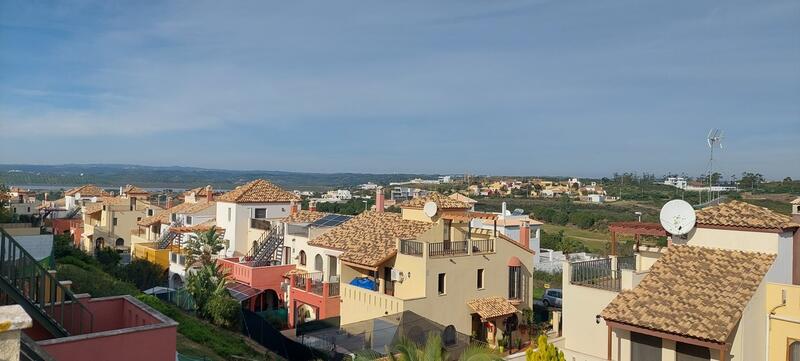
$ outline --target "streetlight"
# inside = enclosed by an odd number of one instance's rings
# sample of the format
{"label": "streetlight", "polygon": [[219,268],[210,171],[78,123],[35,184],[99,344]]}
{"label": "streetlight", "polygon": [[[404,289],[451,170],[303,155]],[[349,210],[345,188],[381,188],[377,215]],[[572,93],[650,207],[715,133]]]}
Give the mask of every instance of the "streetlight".
{"label": "streetlight", "polygon": [[638,211],[634,212],[634,214],[638,216],[638,222],[641,222],[642,214],[642,212]]}

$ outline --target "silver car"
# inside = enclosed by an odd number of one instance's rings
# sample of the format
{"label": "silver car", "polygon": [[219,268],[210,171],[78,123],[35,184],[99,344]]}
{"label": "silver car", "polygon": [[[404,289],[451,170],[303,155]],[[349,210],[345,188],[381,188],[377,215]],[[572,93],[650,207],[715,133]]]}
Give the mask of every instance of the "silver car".
{"label": "silver car", "polygon": [[544,294],[542,298],[542,302],[545,307],[549,307],[553,306],[561,308],[562,304],[562,289],[547,289]]}

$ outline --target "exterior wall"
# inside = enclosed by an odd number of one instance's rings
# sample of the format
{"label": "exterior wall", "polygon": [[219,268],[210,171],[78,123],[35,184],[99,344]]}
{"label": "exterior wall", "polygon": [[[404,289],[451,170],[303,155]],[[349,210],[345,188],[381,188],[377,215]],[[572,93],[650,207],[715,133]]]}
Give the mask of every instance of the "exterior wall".
{"label": "exterior wall", "polygon": [[165,249],[157,249],[157,243],[134,243],[131,252],[131,257],[139,259],[144,259],[160,265],[165,268],[169,268],[170,264],[169,259],[169,254],[171,251],[175,252],[179,251],[178,247],[173,246]]}
{"label": "exterior wall", "polygon": [[371,291],[344,283],[342,282],[340,291],[341,305],[340,310],[341,324],[343,325],[371,319],[391,314],[399,313],[405,310],[404,305],[406,301],[378,292]]}
{"label": "exterior wall", "polygon": [[726,360],[754,360],[765,359],[767,330],[764,310],[766,307],[767,282],[763,281],[744,309],[741,319],[735,331],[728,341],[731,344],[730,355]]}
{"label": "exterior wall", "polygon": [[[246,254],[252,246],[252,241],[258,238],[251,239],[256,235],[249,235],[250,224],[250,220],[253,216],[255,208],[266,208],[267,218],[276,220],[288,216],[290,212],[291,207],[289,202],[283,203],[253,204],[245,203],[216,202],[216,221],[218,226],[226,230],[225,239],[230,241],[226,254],[229,258],[237,254]],[[230,220],[228,217],[228,212],[229,208],[231,213]],[[258,234],[263,233],[263,230]]]}
{"label": "exterior wall", "polygon": [[218,262],[226,272],[228,272],[230,278],[254,288],[263,290],[270,289],[275,290],[279,295],[282,294],[280,286],[284,279],[283,275],[296,267],[292,265],[256,267],[252,267],[245,264],[239,263],[238,257],[229,259],[219,259]]}
{"label": "exterior wall", "polygon": [[[775,313],[770,317],[769,323],[768,348],[768,361],[785,361],[788,359],[787,348],[791,340],[800,340],[800,286],[795,285],[779,284],[771,283],[767,285],[767,293],[764,312],[765,315],[769,315],[770,311]],[[786,302],[784,306],[780,306],[782,303],[782,292],[786,292]]]}
{"label": "exterior wall", "polygon": [[689,234],[687,244],[691,245],[756,252],[761,252],[777,254],[777,257],[772,267],[766,276],[766,281],[779,283],[792,283],[792,263],[800,260],[793,260],[793,236],[791,232],[776,233],[744,231],[696,227]]}
{"label": "exterior wall", "polygon": [[[605,359],[607,352],[607,337],[608,327],[604,322],[596,323],[596,317],[618,294],[617,292],[576,285],[572,285],[569,281],[571,277],[571,266],[568,262],[564,262],[563,269],[563,317],[562,322],[565,341],[565,353],[569,351],[575,361],[590,360],[597,358]],[[620,344],[620,334],[612,332],[612,344]],[[619,359],[620,355],[617,353],[615,358]]]}

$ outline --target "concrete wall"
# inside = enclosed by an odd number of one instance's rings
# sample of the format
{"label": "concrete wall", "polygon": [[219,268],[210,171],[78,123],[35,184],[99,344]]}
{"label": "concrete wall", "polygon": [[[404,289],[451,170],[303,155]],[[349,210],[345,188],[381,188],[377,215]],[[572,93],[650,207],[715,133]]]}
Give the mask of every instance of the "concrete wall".
{"label": "concrete wall", "polygon": [[[565,340],[565,347],[570,350],[593,357],[605,359],[607,352],[607,325],[602,320],[598,324],[595,317],[617,296],[617,292],[570,284],[571,274],[571,266],[568,262],[564,262],[563,269],[563,302],[562,309],[564,310],[562,323]],[[619,344],[620,334],[613,334],[612,344]],[[574,361],[591,360],[591,358],[581,358],[578,354]]]}

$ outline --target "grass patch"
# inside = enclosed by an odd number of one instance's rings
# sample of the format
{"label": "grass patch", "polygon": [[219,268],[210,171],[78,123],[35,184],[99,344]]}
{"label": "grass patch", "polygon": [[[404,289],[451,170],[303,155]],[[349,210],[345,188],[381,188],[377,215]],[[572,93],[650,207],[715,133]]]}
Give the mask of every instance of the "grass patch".
{"label": "grass patch", "polygon": [[215,353],[210,348],[191,340],[187,337],[179,333],[178,332],[176,340],[176,351],[182,355],[188,356],[194,358],[200,358],[211,361],[226,361],[226,359],[221,357]]}
{"label": "grass patch", "polygon": [[163,302],[154,296],[146,295],[138,295],[138,299],[179,323],[177,331],[190,340],[205,346],[219,356],[225,359],[229,359],[233,356],[237,356],[255,359],[261,358],[261,355],[247,344],[242,338],[242,336],[207,323],[185,313],[174,306]]}
{"label": "grass patch", "polygon": [[587,240],[605,242],[610,240],[610,234],[590,230],[586,230],[571,226],[563,226],[551,224],[544,224],[540,226],[546,233],[556,233],[563,230],[565,236],[582,240]]}
{"label": "grass patch", "polygon": [[123,295],[138,295],[140,292],[134,285],[117,279],[104,272],[100,269],[90,265],[85,268],[75,264],[68,263],[64,263],[63,259],[58,261],[56,277],[60,280],[72,280],[72,291],[75,293],[87,293],[94,297],[103,297]]}

